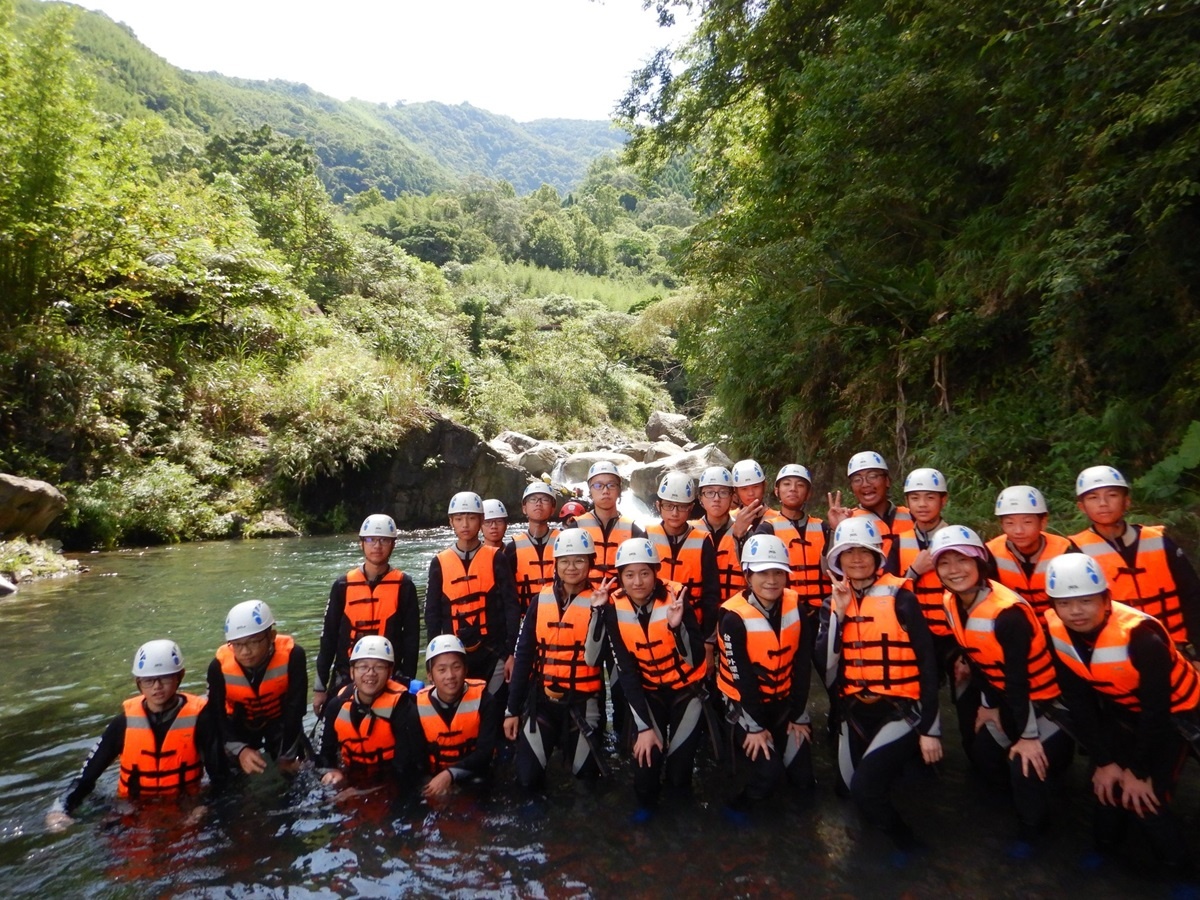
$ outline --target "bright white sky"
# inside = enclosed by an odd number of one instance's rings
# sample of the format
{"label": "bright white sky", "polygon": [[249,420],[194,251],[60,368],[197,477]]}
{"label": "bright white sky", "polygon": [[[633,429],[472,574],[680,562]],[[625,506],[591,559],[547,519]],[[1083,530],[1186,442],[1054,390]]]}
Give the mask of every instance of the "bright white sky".
{"label": "bright white sky", "polygon": [[339,99],[358,98],[375,102],[435,100],[454,105],[462,102],[521,121],[544,118],[606,119],[629,85],[630,77],[658,47],[680,41],[686,28],[659,29],[654,11],[643,10],[641,0],[342,0],[336,3],[288,0],[75,0],[131,27],[141,42],[179,68],[253,79],[280,79],[302,83]]}

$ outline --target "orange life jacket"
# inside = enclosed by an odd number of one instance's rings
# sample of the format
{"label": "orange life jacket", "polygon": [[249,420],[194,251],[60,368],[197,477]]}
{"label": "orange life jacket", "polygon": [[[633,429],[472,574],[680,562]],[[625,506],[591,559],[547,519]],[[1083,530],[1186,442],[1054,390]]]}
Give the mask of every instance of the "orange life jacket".
{"label": "orange life jacket", "polygon": [[781,515],[773,522],[774,534],[783,541],[788,550],[790,570],[789,587],[799,595],[802,602],[811,608],[819,609],[831,591],[831,583],[827,574],[822,571],[821,563],[825,550],[824,526],[820,518],[808,517],[802,534],[790,519]]}
{"label": "orange life jacket", "polygon": [[995,638],[996,617],[1002,612],[1014,607],[1019,608],[1028,620],[1031,630],[1031,639],[1028,662],[1029,694],[1031,700],[1051,700],[1061,695],[1055,677],[1053,663],[1039,619],[1032,607],[1017,594],[996,581],[989,581],[987,595],[970,612],[964,623],[961,618],[955,594],[947,590],[944,595],[944,613],[950,629],[958,642],[966,651],[969,657],[996,690],[1003,694],[1006,687],[1004,677],[1005,649]]}
{"label": "orange life jacket", "polygon": [[1113,599],[1141,610],[1159,620],[1176,643],[1187,644],[1190,640],[1185,625],[1177,587],[1171,574],[1163,544],[1164,530],[1162,526],[1141,525],[1134,566],[1128,566],[1120,553],[1091,527],[1071,537],[1076,545],[1099,564],[1105,575]]}
{"label": "orange life jacket", "polygon": [[374,700],[368,713],[363,716],[357,727],[353,723],[350,710],[355,702],[353,688],[347,690],[343,704],[335,719],[334,728],[339,744],[343,767],[375,767],[393,759],[395,752],[395,737],[390,723],[397,705],[407,691],[406,687],[398,682],[389,680],[384,689]]}
{"label": "orange life jacket", "polygon": [[[780,598],[781,614],[779,634],[776,634],[768,618],[748,601],[743,591],[723,605],[722,611],[734,613],[743,620],[746,632],[747,652],[758,683],[759,692],[764,701],[784,699],[791,693],[793,660],[800,646],[804,615],[798,594],[786,588]],[[733,701],[739,701],[741,697],[731,670],[722,630],[717,628],[717,683],[720,690]]]}
{"label": "orange life jacket", "polygon": [[1053,606],[1045,590],[1046,571],[1052,559],[1070,550],[1071,540],[1061,536],[1042,532],[1044,545],[1035,563],[1032,573],[1027,576],[1023,564],[1009,546],[1006,536],[1001,535],[987,542],[987,546],[995,558],[1000,582],[1005,586],[1015,591],[1032,606],[1040,618],[1044,618],[1045,611]]}
{"label": "orange life jacket", "polygon": [[617,549],[621,543],[632,537],[633,520],[619,515],[612,524],[612,529],[606,538],[598,518],[594,512],[589,512],[576,518],[577,527],[587,532],[592,539],[596,549],[594,561],[589,576],[593,584],[599,584],[606,576],[616,576],[615,561]]}
{"label": "orange life jacket", "polygon": [[516,562],[515,573],[518,601],[522,615],[543,587],[551,584],[554,576],[553,542],[557,534],[557,530],[551,529],[544,544],[536,544],[527,533],[519,532],[513,535]]}
{"label": "orange life jacket", "polygon": [[[873,516],[879,521],[883,540],[882,552],[885,560],[890,559],[892,547],[897,535],[912,530],[915,526],[908,508],[903,506],[896,506],[895,513],[891,525],[876,514],[860,507],[854,508],[851,513],[852,516]],[[894,573],[900,575],[904,573]]]}
{"label": "orange life jacket", "polygon": [[[1129,658],[1130,635],[1134,628],[1149,620],[1161,629],[1161,623],[1143,611],[1119,602],[1113,602],[1111,614],[1098,635],[1089,664],[1085,664],[1075,647],[1069,631],[1054,609],[1047,611],[1046,620],[1055,653],[1064,664],[1098,691],[1133,712],[1141,712],[1141,703],[1137,696],[1141,676]],[[1195,709],[1200,702],[1200,679],[1191,663],[1180,654],[1164,629],[1162,633],[1170,652],[1172,667],[1170,678],[1171,690],[1171,713],[1180,713]]]}
{"label": "orange life jacket", "polygon": [[673,550],[670,540],[661,524],[652,524],[646,528],[647,537],[655,547],[661,564],[662,581],[675,583],[684,586],[686,593],[684,598],[696,615],[698,620],[702,620],[701,603],[702,573],[702,556],[706,535],[692,526],[677,551]]}
{"label": "orange life jacket", "polygon": [[435,688],[431,685],[417,693],[416,700],[420,723],[425,736],[429,752],[428,760],[430,772],[436,774],[451,767],[465,756],[474,750],[480,733],[482,700],[488,683],[478,679],[466,679],[464,693],[448,725],[430,698]]}
{"label": "orange life jacket", "polygon": [[344,618],[348,626],[349,642],[348,648],[352,648],[361,637],[374,635],[383,636],[386,622],[397,613],[403,572],[396,569],[389,569],[372,590],[361,567],[357,567],[346,573],[347,584],[344,611]]}
{"label": "orange life jacket", "polygon": [[[931,632],[938,636],[950,636],[951,630],[946,619],[943,603],[944,588],[934,567],[914,580],[910,579],[914,593]],[[894,536],[899,548],[899,576],[904,577],[922,549],[915,527]]]}
{"label": "orange life jacket", "polygon": [[[729,528],[721,534],[720,540],[714,544],[718,577],[719,596],[722,604],[730,599],[745,587],[744,573],[740,561],[737,542]],[[704,532],[707,540],[713,541],[713,533],[704,519],[693,521],[693,526]]]}
{"label": "orange life jacket", "polygon": [[240,708],[246,726],[252,729],[262,728],[270,721],[281,716],[284,702],[288,688],[288,666],[294,643],[292,636],[276,635],[274,649],[262,678],[257,688],[252,686],[243,668],[237,661],[233,650],[228,643],[220,645],[216,653],[225,681],[225,709],[227,716],[234,718]]}
{"label": "orange life jacket", "polygon": [[866,590],[861,598],[853,596],[842,626],[842,692],[848,696],[868,691],[874,694],[920,700],[920,674],[915,653],[907,632],[902,627],[896,615],[895,598],[901,589],[910,589],[910,581],[897,576],[883,574]]}
{"label": "orange life jacket", "polygon": [[[442,581],[442,592],[449,602],[453,633],[457,635],[463,626],[471,626],[475,628],[480,639],[486,638],[489,631],[487,619],[487,595],[494,585],[494,564],[498,548],[480,545],[467,567],[452,547],[437,554],[441,569]],[[475,647],[467,647],[469,653]]]}
{"label": "orange life jacket", "polygon": [[183,703],[164,737],[161,748],[157,746],[141,696],[130,698],[122,704],[126,722],[126,731],[120,758],[118,797],[150,796],[179,793],[200,782],[203,774],[203,762],[195,737],[198,716],[206,704],[206,698],[180,692]]}
{"label": "orange life jacket", "polygon": [[[650,599],[653,608],[644,630],[633,603],[623,591],[618,589],[612,596],[618,627],[618,637],[636,660],[639,670],[643,687],[649,690],[678,689],[703,680],[706,673],[706,662],[703,657],[691,666],[678,651],[675,635],[667,623],[668,602],[664,600]],[[662,582],[669,596],[673,595],[681,586],[673,582]]]}
{"label": "orange life jacket", "polygon": [[585,665],[585,647],[591,616],[592,592],[590,588],[575,596],[561,613],[552,587],[545,587],[537,599],[536,627],[535,632],[540,671],[545,689],[552,694],[585,694],[598,692],[601,688],[601,667]]}

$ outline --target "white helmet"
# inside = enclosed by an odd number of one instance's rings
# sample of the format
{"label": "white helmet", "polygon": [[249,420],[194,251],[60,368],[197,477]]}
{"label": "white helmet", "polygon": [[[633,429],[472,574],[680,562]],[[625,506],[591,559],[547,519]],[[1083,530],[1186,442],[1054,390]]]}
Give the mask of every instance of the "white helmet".
{"label": "white helmet", "polygon": [[184,672],[184,660],[179,647],[174,641],[167,639],[158,639],[144,643],[137,651],[133,659],[132,674],[136,677],[153,677]]}
{"label": "white helmet", "polygon": [[1049,563],[1046,575],[1046,591],[1049,597],[1057,599],[1091,596],[1104,592],[1108,588],[1107,580],[1102,570],[1093,558],[1083,553],[1065,553],[1052,559]]}
{"label": "white helmet", "polygon": [[258,600],[248,600],[235,605],[229,612],[225,620],[224,633],[226,642],[256,635],[268,630],[276,624],[275,619],[270,608],[265,602]]}
{"label": "white helmet", "polygon": [[660,563],[656,548],[652,542],[645,538],[634,538],[624,541],[618,546],[615,558],[615,567],[620,568],[627,565],[642,563],[657,567]]}
{"label": "white helmet", "polygon": [[787,549],[782,540],[774,535],[754,534],[746,541],[741,554],[741,563],[744,570],[755,572],[777,569],[790,572],[791,568]]}
{"label": "white helmet", "polygon": [[588,481],[598,475],[611,475],[619,479],[621,478],[619,471],[616,465],[610,461],[606,460],[602,460],[594,463],[589,469],[587,476]]}
{"label": "white helmet", "polygon": [[483,502],[483,512],[484,520],[503,519],[507,519],[508,515],[507,511],[502,501],[495,499],[488,499]]}
{"label": "white helmet", "polygon": [[465,513],[484,514],[483,501],[477,493],[466,491],[453,494],[448,506],[448,515],[452,515]]}
{"label": "white helmet", "polygon": [[806,466],[798,464],[786,464],[778,472],[775,479],[775,484],[787,477],[798,477],[808,482],[811,487],[812,481],[811,475]]}
{"label": "white helmet", "polygon": [[879,469],[888,472],[888,465],[881,455],[873,451],[862,451],[853,455],[850,459],[847,466],[847,477],[852,476],[859,471],[871,469]]}
{"label": "white helmet", "polygon": [[382,514],[374,514],[368,516],[361,525],[359,532],[359,537],[383,537],[395,539],[397,530],[394,520],[389,516]]}
{"label": "white helmet", "polygon": [[664,476],[657,489],[657,499],[664,501],[689,504],[695,501],[695,493],[692,478],[683,472],[671,471]]}
{"label": "white helmet", "polygon": [[354,646],[350,656],[350,662],[352,663],[361,659],[379,659],[394,664],[395,660],[393,649],[390,641],[382,636],[374,635],[369,635],[359,639]]}
{"label": "white helmet", "polygon": [[939,470],[931,468],[919,468],[912,471],[905,479],[903,493],[923,491],[941,493],[948,493],[947,483],[945,477]]}
{"label": "white helmet", "polygon": [[1007,487],[1000,492],[995,503],[995,516],[1001,516],[1019,514],[1048,515],[1048,508],[1043,494],[1036,488],[1028,485],[1015,485]]}
{"label": "white helmet", "polygon": [[841,553],[851,547],[862,547],[872,551],[878,556],[880,566],[884,564],[883,541],[883,532],[884,524],[873,514],[863,516],[853,516],[842,521],[835,530],[831,546],[827,554],[827,563],[830,571],[839,576],[844,574],[838,563]]}
{"label": "white helmet", "polygon": [[987,560],[987,550],[981,538],[973,529],[959,525],[947,525],[938,530],[933,536],[930,542],[929,550],[931,557],[935,559],[943,552],[949,550],[954,550],[973,558]]}
{"label": "white helmet", "polygon": [[541,481],[533,481],[524,490],[522,498],[522,502],[534,495],[545,495],[555,499],[555,494],[552,488],[547,484]]}
{"label": "white helmet", "polygon": [[553,547],[553,554],[555,558],[564,556],[583,555],[595,555],[595,544],[589,533],[582,529],[574,528],[561,531],[555,539]]}
{"label": "white helmet", "polygon": [[703,488],[707,486],[726,487],[733,488],[733,480],[732,475],[728,469],[722,466],[710,466],[701,473],[699,480],[699,487]]}
{"label": "white helmet", "polygon": [[1131,490],[1128,483],[1120,471],[1110,466],[1092,466],[1082,471],[1078,476],[1076,482],[1076,496],[1078,497],[1092,490],[1104,487],[1116,487]]}
{"label": "white helmet", "polygon": [[764,471],[754,459],[744,459],[735,463],[731,470],[732,482],[735,487],[743,487],[762,483],[766,480]]}
{"label": "white helmet", "polygon": [[431,667],[434,658],[445,653],[457,653],[465,657],[467,653],[466,648],[458,637],[452,634],[443,634],[433,638],[428,645],[425,656],[426,669]]}

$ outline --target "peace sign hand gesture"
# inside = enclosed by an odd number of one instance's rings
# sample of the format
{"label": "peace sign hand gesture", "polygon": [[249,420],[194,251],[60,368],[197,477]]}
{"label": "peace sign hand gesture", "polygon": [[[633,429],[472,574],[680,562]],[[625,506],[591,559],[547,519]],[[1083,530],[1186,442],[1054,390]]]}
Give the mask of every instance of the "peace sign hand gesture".
{"label": "peace sign hand gesture", "polygon": [[668,625],[671,629],[678,629],[682,621],[684,606],[683,597],[685,590],[681,584],[678,589],[671,594],[668,601],[666,618]]}
{"label": "peace sign hand gesture", "polygon": [[591,608],[601,608],[607,605],[609,601],[610,592],[615,585],[615,579],[610,576],[604,578],[598,587],[593,592]]}

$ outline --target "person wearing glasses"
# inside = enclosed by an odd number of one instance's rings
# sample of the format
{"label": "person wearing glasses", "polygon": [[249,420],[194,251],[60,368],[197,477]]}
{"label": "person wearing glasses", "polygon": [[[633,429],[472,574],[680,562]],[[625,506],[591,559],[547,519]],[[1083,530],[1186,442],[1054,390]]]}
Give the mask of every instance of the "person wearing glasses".
{"label": "person wearing glasses", "polygon": [[714,466],[704,469],[699,480],[699,501],[704,514],[692,524],[706,534],[706,538],[713,546],[717,565],[719,602],[723,603],[738,593],[746,585],[740,561],[740,546],[732,531],[733,519],[731,512],[734,493],[731,472],[723,466]]}
{"label": "person wearing glasses", "polygon": [[[71,815],[93,790],[101,774],[115,761],[121,762],[116,796],[122,800],[197,794],[205,771],[214,785],[223,782],[225,771],[214,707],[203,697],[178,691],[185,674],[183,655],[175,641],[162,639],[146,642],[135,653],[131,672],[139,695],[124,701],[122,711],[112,719],[64,795],[56,801],[45,819],[48,829],[59,831],[75,822]],[[206,809],[199,802],[190,809],[189,821],[199,821]]]}
{"label": "person wearing glasses", "polygon": [[576,527],[588,532],[596,549],[590,579],[596,585],[609,576],[616,578],[615,558],[618,545],[633,537],[646,537],[645,531],[630,518],[620,514],[618,507],[623,482],[617,468],[611,461],[602,460],[592,465],[588,471],[587,484],[594,509],[576,517]]}
{"label": "person wearing glasses", "polygon": [[505,555],[513,571],[516,582],[518,605],[522,616],[543,588],[553,581],[553,558],[550,549],[557,530],[550,527],[549,522],[554,515],[557,504],[553,489],[542,481],[535,481],[526,486],[520,507],[528,522],[526,531],[516,533],[505,549]]}
{"label": "person wearing glasses", "polygon": [[695,508],[696,494],[691,477],[682,472],[667,472],[657,488],[656,506],[661,522],[647,526],[646,536],[655,548],[662,569],[663,581],[681,584],[685,592],[685,602],[699,623],[702,635],[709,641],[707,659],[711,667],[717,614],[720,603],[719,586],[715,547],[703,531],[692,524],[690,518]]}
{"label": "person wearing glasses", "polygon": [[[847,467],[847,475],[858,506],[854,508],[842,506],[842,491],[828,494],[828,526],[833,532],[841,522],[853,516],[873,516],[883,523],[883,548],[885,559],[893,559],[892,547],[897,535],[913,528],[913,521],[909,510],[905,507],[895,505],[889,498],[891,483],[888,465],[882,456],[874,451],[863,451],[852,455]],[[889,569],[889,573],[899,575],[903,573]]]}
{"label": "person wearing glasses", "polygon": [[365,635],[379,635],[387,638],[398,653],[397,672],[405,681],[416,676],[420,637],[420,613],[415,586],[410,576],[390,566],[389,559],[394,549],[397,531],[394,521],[387,515],[375,514],[367,517],[360,528],[359,541],[364,561],[336,580],[331,588],[325,611],[316,666],[312,707],[319,716],[328,696],[349,681],[349,656],[351,648]]}
{"label": "person wearing glasses", "polygon": [[780,502],[779,516],[763,521],[755,531],[760,534],[772,534],[781,539],[787,548],[791,569],[788,587],[797,593],[805,607],[811,630],[811,636],[815,639],[817,614],[832,588],[829,577],[822,564],[828,537],[828,528],[820,518],[808,515],[806,506],[812,490],[811,474],[804,465],[788,464],[780,468],[775,480],[775,492]]}
{"label": "person wearing glasses", "polygon": [[308,683],[305,651],[291,636],[277,634],[275,618],[269,606],[263,601],[249,600],[235,605],[226,616],[224,631],[226,641],[217,651],[207,673],[209,702],[218,713],[224,750],[231,761],[247,775],[262,774],[268,765],[265,754],[275,761],[281,771],[291,775],[297,770],[303,753],[303,718],[306,711]]}

